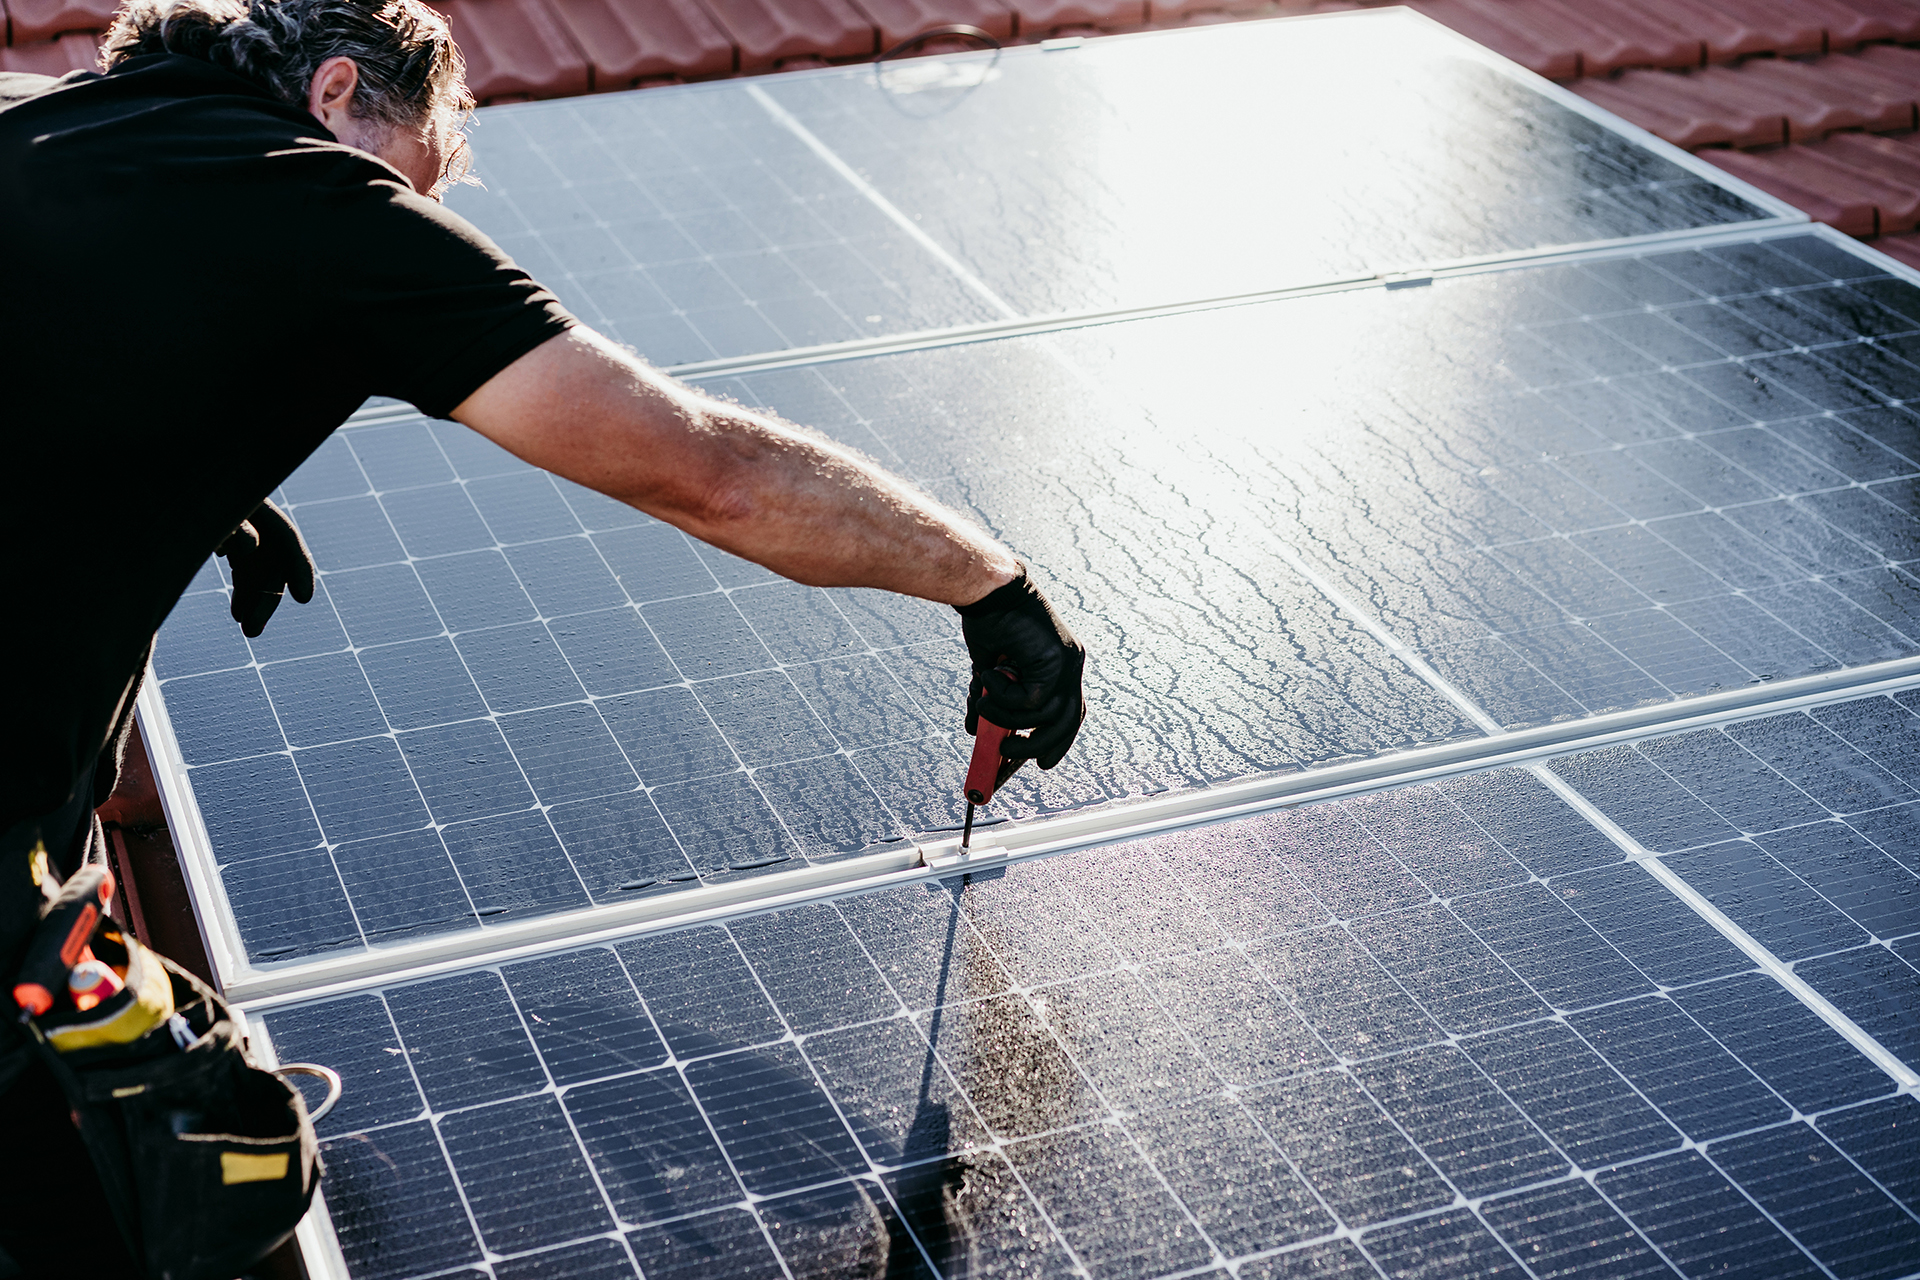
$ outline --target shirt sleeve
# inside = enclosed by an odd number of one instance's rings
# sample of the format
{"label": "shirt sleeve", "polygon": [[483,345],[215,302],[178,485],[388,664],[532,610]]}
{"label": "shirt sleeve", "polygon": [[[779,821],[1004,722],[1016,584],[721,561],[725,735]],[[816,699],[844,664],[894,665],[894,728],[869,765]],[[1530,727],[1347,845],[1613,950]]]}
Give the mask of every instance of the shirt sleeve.
{"label": "shirt sleeve", "polygon": [[328,319],[321,329],[329,360],[357,374],[368,393],[404,399],[431,416],[443,418],[495,374],[532,349],[578,323],[552,294],[533,280],[483,233],[452,211],[418,195],[379,162],[346,148],[338,148],[339,160],[310,202],[311,232],[326,248],[315,256],[308,292]]}

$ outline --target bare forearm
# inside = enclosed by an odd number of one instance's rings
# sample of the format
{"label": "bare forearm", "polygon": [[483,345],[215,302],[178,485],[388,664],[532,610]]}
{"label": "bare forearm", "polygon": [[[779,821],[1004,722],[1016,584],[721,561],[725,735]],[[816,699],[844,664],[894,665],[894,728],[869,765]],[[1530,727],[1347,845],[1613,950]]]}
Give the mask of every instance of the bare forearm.
{"label": "bare forearm", "polygon": [[706,541],[811,586],[874,586],[955,605],[976,600],[1013,577],[1018,568],[1011,554],[980,529],[854,452],[790,424],[706,397],[650,369],[589,331],[576,330],[528,354],[457,408],[453,416],[536,464],[620,499]]}

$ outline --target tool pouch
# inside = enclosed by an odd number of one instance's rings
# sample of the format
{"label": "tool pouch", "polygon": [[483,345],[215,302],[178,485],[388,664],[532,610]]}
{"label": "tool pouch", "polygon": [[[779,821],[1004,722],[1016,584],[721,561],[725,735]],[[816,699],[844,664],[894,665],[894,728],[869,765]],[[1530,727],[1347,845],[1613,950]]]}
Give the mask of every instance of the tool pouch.
{"label": "tool pouch", "polygon": [[47,1014],[28,1023],[30,1039],[64,1091],[128,1249],[150,1280],[232,1280],[285,1241],[305,1214],[322,1171],[314,1131],[301,1094],[277,1075],[252,1065],[247,1046],[223,1001],[195,977],[126,937],[128,988],[90,1011]]}

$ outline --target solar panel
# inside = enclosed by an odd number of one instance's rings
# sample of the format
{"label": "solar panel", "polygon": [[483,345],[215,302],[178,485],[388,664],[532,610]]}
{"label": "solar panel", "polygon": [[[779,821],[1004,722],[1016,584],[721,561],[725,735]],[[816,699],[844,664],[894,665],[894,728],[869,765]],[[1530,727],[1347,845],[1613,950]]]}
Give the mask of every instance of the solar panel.
{"label": "solar panel", "polygon": [[[1053,577],[1097,663],[1095,716],[1066,766],[1016,777],[1001,813],[1018,817],[1461,736],[1469,724],[1323,591],[1328,582],[1403,638],[1496,720],[1516,727],[1920,652],[1912,507],[1920,431],[1900,402],[1920,390],[1920,370],[1898,356],[1920,323],[1920,290],[1808,237],[1464,276],[1417,290],[1366,290],[719,379],[713,389],[810,423],[899,469],[1010,540]],[[355,426],[328,443],[284,488],[323,571],[323,600],[283,610],[247,659],[210,573],[168,622],[155,663],[250,955],[267,962],[762,874],[958,826],[962,650],[943,609],[868,593],[807,591],[515,459],[455,425],[414,419]],[[1785,315],[1712,347],[1704,337],[1760,303]],[[1769,387],[1769,405],[1741,402],[1734,386]],[[1635,347],[1607,335],[1631,320]]]}
{"label": "solar panel", "polygon": [[[1914,1099],[1526,771],[1505,770],[1015,865],[986,876],[925,882],[273,1010],[264,1023],[278,1053],[336,1063],[356,1103],[325,1122],[329,1206],[354,1275],[404,1275],[417,1236],[441,1268],[482,1257],[575,1258],[617,1276],[669,1254],[744,1276],[784,1259],[793,1274],[1154,1274],[1232,1264],[1242,1276],[1330,1266],[1425,1274],[1639,1272],[1898,1275],[1920,1247],[1915,1178],[1894,1131]],[[1882,697],[1812,712],[1881,743],[1920,736],[1920,715]],[[1831,764],[1804,754],[1747,770],[1742,793],[1807,785]],[[1765,737],[1794,715],[1713,729],[1729,742]],[[1649,758],[1698,745],[1694,735],[1641,743]],[[1555,765],[1584,788],[1596,754]],[[1719,901],[1685,854],[1666,861]],[[1750,892],[1727,908],[1744,925],[1759,911]]]}
{"label": "solar panel", "polygon": [[[1162,304],[1404,269],[1435,261],[1774,217],[1784,211],[1757,194],[1739,195],[1676,152],[1655,153],[1594,121],[1586,105],[1492,60],[1437,25],[1374,14],[1364,19],[1106,40],[1060,52],[1018,47],[998,56],[931,60],[517,106],[485,111],[475,144],[485,189],[457,188],[447,198],[584,318],[664,365],[1059,311]],[[985,288],[970,287],[915,238],[930,236]],[[1226,121],[1276,122],[1256,140]]]}
{"label": "solar panel", "polygon": [[1920,326],[1920,289],[1810,237],[1547,266],[1443,281],[1429,289],[1375,291],[1080,331],[1056,340],[1127,389],[1161,430],[1187,441],[1182,469],[1201,470],[1191,453],[1208,448],[1243,483],[1245,518],[1293,547],[1510,728],[1911,654],[1920,649],[1920,599],[1910,565],[1920,554],[1912,493],[1920,465],[1920,422],[1904,405],[1920,393],[1910,334]]}

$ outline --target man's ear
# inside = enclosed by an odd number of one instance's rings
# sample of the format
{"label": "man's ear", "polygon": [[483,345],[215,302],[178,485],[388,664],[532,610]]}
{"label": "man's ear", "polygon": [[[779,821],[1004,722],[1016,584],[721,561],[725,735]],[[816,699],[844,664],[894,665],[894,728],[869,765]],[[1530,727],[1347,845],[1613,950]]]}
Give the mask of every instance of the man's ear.
{"label": "man's ear", "polygon": [[353,132],[354,119],[350,110],[358,80],[358,65],[348,56],[336,56],[325,61],[316,70],[309,85],[308,108],[310,113],[342,141],[347,141],[347,135]]}

